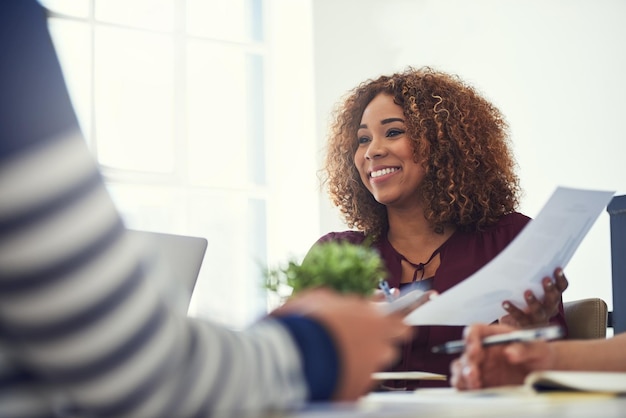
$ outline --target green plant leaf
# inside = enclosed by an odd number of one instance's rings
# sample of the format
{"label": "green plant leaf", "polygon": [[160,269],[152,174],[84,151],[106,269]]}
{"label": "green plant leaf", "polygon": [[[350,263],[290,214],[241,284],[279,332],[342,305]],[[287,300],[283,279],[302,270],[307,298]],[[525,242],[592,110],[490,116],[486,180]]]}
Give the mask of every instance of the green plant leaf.
{"label": "green plant leaf", "polygon": [[293,289],[293,295],[305,289],[317,287],[328,287],[342,293],[354,293],[366,296],[371,295],[380,280],[386,277],[386,271],[382,260],[378,252],[372,247],[344,242],[337,242],[333,241],[316,245],[311,249],[303,261],[299,263],[292,259],[282,266],[272,269],[265,269],[265,287],[270,290],[276,292],[281,285],[287,285]]}

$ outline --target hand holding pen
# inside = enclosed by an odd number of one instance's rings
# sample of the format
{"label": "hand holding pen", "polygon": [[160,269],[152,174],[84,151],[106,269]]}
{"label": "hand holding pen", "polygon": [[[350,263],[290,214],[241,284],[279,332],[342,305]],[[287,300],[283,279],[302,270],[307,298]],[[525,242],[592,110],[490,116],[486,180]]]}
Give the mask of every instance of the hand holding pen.
{"label": "hand holding pen", "polygon": [[378,287],[382,292],[387,302],[391,303],[395,299],[388,283],[386,280],[380,280]]}
{"label": "hand holding pen", "polygon": [[379,284],[379,288],[387,301],[382,308],[387,314],[401,313],[405,315],[408,314],[437,295],[437,291],[431,290],[425,292],[418,289],[414,289],[399,295],[400,296],[395,296],[387,281],[382,280]]}
{"label": "hand holding pen", "polygon": [[[552,326],[515,330],[506,333],[491,335],[486,337],[481,340],[481,345],[484,347],[495,345],[507,344],[515,342],[526,342],[540,340],[551,340],[559,338],[563,336],[563,329],[557,325]],[[466,347],[465,340],[456,340],[432,347],[432,352],[436,353],[453,354],[463,352]]]}
{"label": "hand holding pen", "polygon": [[[527,374],[533,370],[548,369],[554,365],[555,359],[549,340],[561,335],[562,329],[557,326],[552,326],[530,330],[521,330],[505,325],[476,324],[466,328],[464,338],[464,350],[461,356],[452,362],[450,368],[451,373],[450,384],[459,390],[477,389],[494,386],[522,384]],[[524,342],[519,344],[514,342]]]}

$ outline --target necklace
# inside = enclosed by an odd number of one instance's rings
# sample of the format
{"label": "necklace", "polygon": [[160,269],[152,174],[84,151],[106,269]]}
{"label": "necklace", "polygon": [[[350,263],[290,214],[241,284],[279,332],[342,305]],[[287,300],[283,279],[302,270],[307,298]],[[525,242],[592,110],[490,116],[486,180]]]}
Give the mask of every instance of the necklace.
{"label": "necklace", "polygon": [[412,282],[418,281],[417,276],[418,272],[421,272],[421,277],[418,279],[421,280],[424,278],[424,274],[425,268],[434,258],[440,252],[441,246],[432,253],[429,259],[425,262],[416,264],[408,260],[405,256],[394,249],[396,253],[401,259],[409,264],[415,269],[413,275]]}

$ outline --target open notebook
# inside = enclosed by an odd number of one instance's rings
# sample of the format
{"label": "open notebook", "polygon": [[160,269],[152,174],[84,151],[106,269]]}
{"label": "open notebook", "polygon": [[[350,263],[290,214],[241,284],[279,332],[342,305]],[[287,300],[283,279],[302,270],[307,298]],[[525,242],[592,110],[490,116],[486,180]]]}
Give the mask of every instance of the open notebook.
{"label": "open notebook", "polygon": [[156,277],[162,289],[166,292],[169,299],[175,304],[176,308],[186,313],[187,312],[204,257],[208,243],[206,239],[201,237],[189,236],[138,230],[128,230],[128,234],[148,253],[148,267],[153,273],[150,277]]}
{"label": "open notebook", "polygon": [[600,392],[620,394],[626,393],[626,373],[620,372],[602,372],[580,371],[551,371],[536,371],[529,374],[525,380],[524,385],[537,391],[556,390],[561,390],[591,392]]}

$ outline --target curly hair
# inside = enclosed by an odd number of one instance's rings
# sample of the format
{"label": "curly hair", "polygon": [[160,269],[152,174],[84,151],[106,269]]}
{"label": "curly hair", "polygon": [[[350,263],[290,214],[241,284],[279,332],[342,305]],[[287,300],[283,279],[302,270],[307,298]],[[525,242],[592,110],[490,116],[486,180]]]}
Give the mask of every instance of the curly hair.
{"label": "curly hair", "polygon": [[500,111],[473,88],[458,77],[427,67],[416,69],[410,67],[402,72],[365,81],[349,92],[344,101],[334,110],[322,173],[322,183],[326,184],[331,200],[339,209],[349,226],[376,237],[386,230],[388,221],[385,206],[377,202],[362,182],[353,159],[358,146],[357,133],[363,112],[372,99],[382,93],[390,95],[403,110],[407,132],[412,141],[415,162],[424,162],[426,173],[420,192],[426,205],[424,216],[434,227],[451,224],[464,231],[478,230],[493,223],[503,215],[514,211],[519,203],[519,180],[515,172],[516,164],[510,148],[509,127]]}

